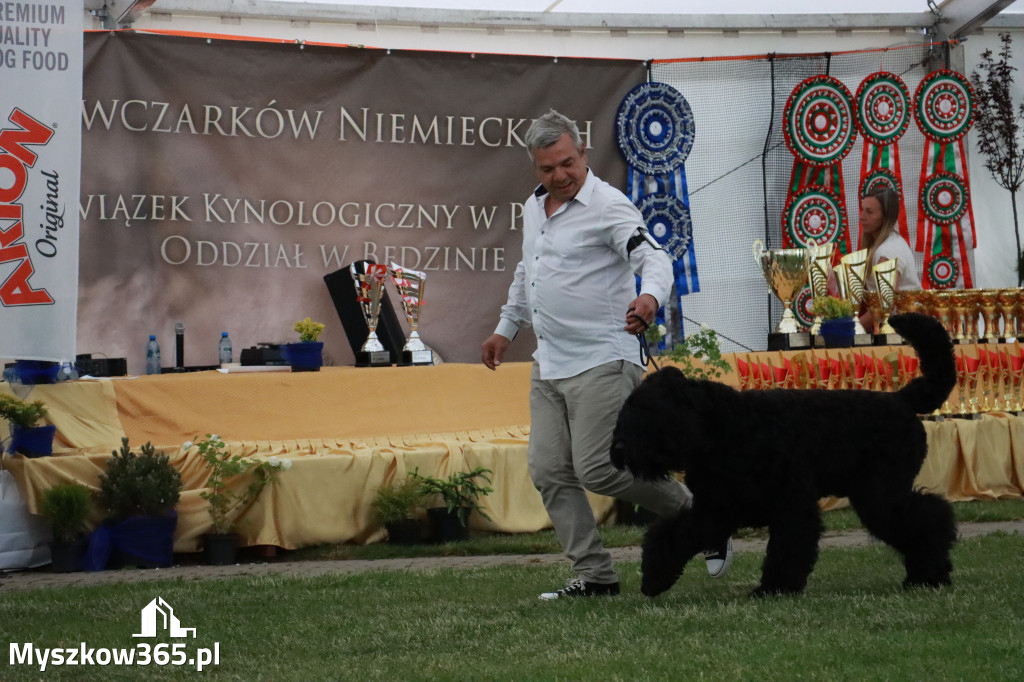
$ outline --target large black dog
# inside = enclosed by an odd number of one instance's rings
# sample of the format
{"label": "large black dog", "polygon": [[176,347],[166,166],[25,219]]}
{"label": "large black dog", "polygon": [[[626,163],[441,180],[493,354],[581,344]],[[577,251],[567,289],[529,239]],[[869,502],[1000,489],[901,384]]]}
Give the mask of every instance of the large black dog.
{"label": "large black dog", "polygon": [[822,526],[818,501],[828,495],[847,497],[868,531],[902,554],[906,571],[905,587],[948,585],[952,566],[949,555],[957,535],[951,505],[939,496],[915,490],[913,484],[926,455],[926,432],[918,416],[939,409],[957,380],[951,339],[936,319],[918,314],[892,316],[891,325],[916,349],[923,374],[893,393],[858,390],[753,390],[740,392],[720,383],[689,379],[672,367],[650,375],[627,399],[619,415],[611,451],[612,463],[643,479],[656,479],[681,470],[695,498],[692,508],[651,525],[645,537],[642,559],[642,592],[650,597],[666,591],[677,581],[686,563],[705,548],[717,546],[741,527],[768,527],[770,533],[760,584],[751,595],[801,593],[816,562]]}

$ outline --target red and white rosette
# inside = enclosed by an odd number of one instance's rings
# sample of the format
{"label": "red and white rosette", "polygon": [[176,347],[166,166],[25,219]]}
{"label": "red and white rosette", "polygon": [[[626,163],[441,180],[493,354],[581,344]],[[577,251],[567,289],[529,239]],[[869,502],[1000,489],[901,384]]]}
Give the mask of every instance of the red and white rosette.
{"label": "red and white rosette", "polygon": [[861,83],[856,94],[857,110],[857,119],[861,133],[876,145],[883,146],[897,142],[907,130],[910,120],[910,97],[908,89],[900,77],[890,72],[880,71],[866,77]]}
{"label": "red and white rosette", "polygon": [[[806,79],[796,86],[787,101],[784,111],[784,136],[787,146],[794,155],[794,164],[783,220],[789,227],[783,230],[783,247],[804,246],[809,232],[828,231],[828,241],[836,242],[842,254],[849,252],[850,247],[845,218],[846,212],[841,163],[851,151],[857,135],[855,121],[856,109],[851,92],[838,80],[828,75],[818,75]],[[813,192],[831,194],[837,208],[833,212],[824,207],[830,200],[824,196],[811,196]],[[818,208],[812,208],[816,201]]]}
{"label": "red and white rosette", "polygon": [[814,325],[815,316],[813,309],[813,292],[809,285],[805,285],[796,296],[792,304],[792,310],[799,324],[805,329],[809,329]]}
{"label": "red and white rosette", "polygon": [[797,194],[791,196],[783,212],[783,236],[793,247],[804,248],[814,245],[822,245],[835,242],[845,229],[845,215],[837,195],[833,192],[821,187],[809,186]]}
{"label": "red and white rosette", "polygon": [[951,256],[939,256],[930,260],[925,272],[926,278],[931,284],[933,289],[946,289],[955,287],[959,274],[959,269],[956,261]]}
{"label": "red and white rosette", "polygon": [[930,140],[941,142],[951,142],[961,139],[968,131],[973,123],[973,90],[968,79],[955,71],[943,69],[928,74],[921,82],[915,94],[913,114],[921,131]]}
{"label": "red and white rosette", "polygon": [[[857,125],[864,139],[860,176],[860,197],[864,196],[881,182],[895,191],[902,197],[902,177],[898,142],[907,130],[912,116],[909,90],[901,78],[892,72],[880,71],[866,77],[858,87],[856,97]],[[901,201],[897,225],[901,236],[909,242],[909,231],[904,202]]]}
{"label": "red and white rosette", "polygon": [[938,172],[928,177],[920,189],[920,205],[928,220],[937,224],[945,226],[958,222],[966,214],[969,201],[969,191],[963,179],[956,174],[945,172]]}
{"label": "red and white rosette", "polygon": [[968,252],[977,245],[963,141],[973,122],[973,90],[968,79],[962,74],[943,68],[926,75],[915,92],[913,110],[916,123],[927,141],[921,168],[916,250],[925,252],[923,288],[948,288],[962,284],[963,288],[973,288]]}
{"label": "red and white rosette", "polygon": [[795,87],[788,100],[784,112],[784,136],[788,147],[798,160],[816,166],[830,166],[840,162],[851,152],[856,136],[856,129],[853,122],[855,111],[852,95],[840,81],[827,75],[820,75],[806,79]]}

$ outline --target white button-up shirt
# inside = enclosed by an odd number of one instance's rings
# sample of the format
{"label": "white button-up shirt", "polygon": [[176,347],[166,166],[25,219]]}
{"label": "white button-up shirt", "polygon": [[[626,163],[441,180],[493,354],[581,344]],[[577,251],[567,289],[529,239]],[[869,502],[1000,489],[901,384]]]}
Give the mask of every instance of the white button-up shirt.
{"label": "white button-up shirt", "polygon": [[496,332],[512,340],[520,327],[533,324],[538,346],[533,357],[538,363],[542,380],[566,378],[611,361],[626,360],[640,365],[638,339],[623,330],[628,306],[637,296],[635,274],[641,275],[641,293],[651,294],[660,305],[665,303],[672,287],[672,264],[667,254],[644,240],[629,253],[626,245],[644,223],[640,213],[624,194],[588,171],[587,178],[574,199],[558,208],[550,218],[545,215],[546,191],[541,187],[525,202],[522,259],[518,264]]}

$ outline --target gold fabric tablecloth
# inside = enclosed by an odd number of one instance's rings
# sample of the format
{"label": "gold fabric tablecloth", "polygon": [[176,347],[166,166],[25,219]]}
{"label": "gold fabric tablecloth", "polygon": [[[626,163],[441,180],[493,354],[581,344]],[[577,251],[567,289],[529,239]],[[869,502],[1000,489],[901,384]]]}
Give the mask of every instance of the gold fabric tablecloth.
{"label": "gold fabric tablecloth", "polygon": [[[471,528],[503,532],[533,532],[551,525],[527,471],[529,363],[506,363],[494,373],[479,365],[446,364],[434,367],[326,368],[321,372],[228,374],[213,372],[65,383],[35,387],[27,398],[44,400],[57,431],[53,458],[4,457],[3,466],[11,470],[34,512],[40,492],[60,481],[74,479],[95,487],[106,460],[126,434],[135,450],[148,440],[167,453],[183,475],[175,551],[193,551],[199,547],[199,536],[211,528],[205,502],[199,497],[208,476],[198,456],[182,452],[181,443],[212,432],[222,437],[233,451],[262,458],[275,455],[293,462],[239,518],[238,529],[246,545],[275,545],[290,549],[322,543],[378,541],[384,532],[371,518],[370,504],[377,488],[418,468],[421,474],[439,476],[480,466],[493,470],[493,493],[482,500],[491,522],[474,514]],[[925,422],[930,451],[917,483],[955,500],[1019,497],[1024,490],[1024,418],[995,412],[976,420]],[[613,500],[592,494],[591,503],[597,517],[603,522],[613,511]],[[833,499],[822,502],[826,509],[843,503]],[[12,388],[0,382],[2,393]],[[3,423],[0,437],[8,436]]]}

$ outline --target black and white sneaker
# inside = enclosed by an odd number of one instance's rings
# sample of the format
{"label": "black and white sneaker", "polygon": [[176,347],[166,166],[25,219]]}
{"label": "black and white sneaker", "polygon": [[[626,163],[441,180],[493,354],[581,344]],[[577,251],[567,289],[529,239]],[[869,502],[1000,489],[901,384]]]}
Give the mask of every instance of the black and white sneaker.
{"label": "black and white sneaker", "polygon": [[734,558],[731,537],[728,537],[724,543],[714,549],[703,551],[708,573],[712,578],[719,578],[725,576],[730,568]]}
{"label": "black and white sneaker", "polygon": [[620,586],[618,582],[607,584],[588,582],[579,578],[575,578],[567,581],[566,587],[554,592],[542,593],[539,598],[543,600],[553,600],[570,597],[614,596],[620,594]]}

